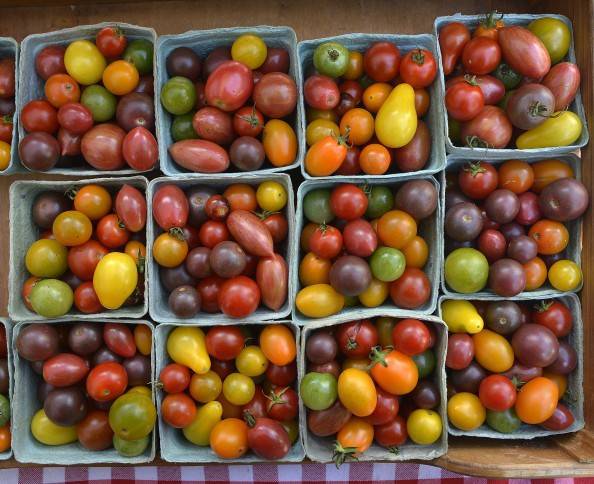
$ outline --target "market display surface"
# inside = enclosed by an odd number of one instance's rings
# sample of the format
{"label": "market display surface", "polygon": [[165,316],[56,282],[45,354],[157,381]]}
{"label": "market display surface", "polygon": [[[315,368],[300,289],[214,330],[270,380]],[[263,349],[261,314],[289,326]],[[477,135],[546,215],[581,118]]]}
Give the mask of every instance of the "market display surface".
{"label": "market display surface", "polygon": [[582,220],[591,203],[578,150],[589,141],[570,22],[561,16],[506,16],[495,12],[482,16],[438,17],[433,35],[354,34],[299,42],[290,27],[262,27],[195,31],[160,37],[150,28],[124,24],[100,24],[29,36],[18,46],[0,44],[0,169],[96,176],[72,181],[17,180],[10,187],[10,318],[0,324],[0,458],[38,464],[151,463],[156,457],[176,463],[320,462],[336,465],[436,459],[447,454],[449,435],[502,439],[530,439],[577,432],[584,428],[584,342],[581,303],[576,293],[582,289]]}

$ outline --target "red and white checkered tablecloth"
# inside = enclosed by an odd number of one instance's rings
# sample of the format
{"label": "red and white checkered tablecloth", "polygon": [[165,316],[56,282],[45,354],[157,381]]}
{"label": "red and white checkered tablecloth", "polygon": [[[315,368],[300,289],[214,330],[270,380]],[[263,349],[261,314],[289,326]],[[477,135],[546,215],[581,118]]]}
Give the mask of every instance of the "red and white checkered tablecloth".
{"label": "red and white checkered tablecloth", "polygon": [[[0,470],[0,484],[67,484],[80,483],[99,484],[132,482],[151,484],[158,482],[178,483],[203,482],[266,483],[288,483],[295,482],[316,483],[363,482],[386,483],[395,481],[413,483],[420,481],[437,482],[443,481],[449,484],[465,483],[489,484],[492,480],[473,478],[454,473],[430,465],[367,463],[345,464],[338,469],[333,465],[307,463],[290,465],[262,464],[254,465],[202,466],[90,467],[59,467],[10,469]],[[542,479],[531,481],[540,484],[567,484],[593,482],[594,479]],[[528,484],[530,480],[504,480],[496,482],[508,482],[516,484]]]}

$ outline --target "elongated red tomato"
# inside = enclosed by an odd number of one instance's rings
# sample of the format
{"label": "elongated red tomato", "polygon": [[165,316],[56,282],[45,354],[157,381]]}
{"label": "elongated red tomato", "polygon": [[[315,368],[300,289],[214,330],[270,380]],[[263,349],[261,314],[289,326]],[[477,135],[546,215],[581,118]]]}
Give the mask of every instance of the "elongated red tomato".
{"label": "elongated red tomato", "polygon": [[274,249],[273,240],[270,232],[260,219],[252,213],[245,210],[233,210],[227,219],[227,226],[232,236],[247,252],[260,257],[270,257],[274,255]]}
{"label": "elongated red tomato", "polygon": [[346,140],[348,137],[348,131],[344,137],[341,136],[336,138],[332,136],[327,136],[318,141],[310,147],[306,155],[305,162],[305,167],[308,173],[313,176],[328,176],[336,172],[346,158],[347,150],[348,146]]}
{"label": "elongated red tomato", "polygon": [[153,215],[159,227],[166,231],[176,227],[182,228],[186,225],[189,213],[189,204],[185,194],[180,188],[171,184],[167,184],[158,189],[153,198]]}
{"label": "elongated red tomato", "polygon": [[288,270],[287,265],[283,257],[275,253],[272,257],[261,258],[258,263],[256,271],[256,279],[261,291],[262,301],[264,305],[273,310],[278,311],[286,301],[288,289]]}
{"label": "elongated red tomato", "polygon": [[121,188],[116,197],[115,206],[116,212],[120,220],[123,222],[127,229],[133,232],[139,232],[145,227],[147,214],[147,205],[145,197],[139,190],[132,186],[126,184]]}

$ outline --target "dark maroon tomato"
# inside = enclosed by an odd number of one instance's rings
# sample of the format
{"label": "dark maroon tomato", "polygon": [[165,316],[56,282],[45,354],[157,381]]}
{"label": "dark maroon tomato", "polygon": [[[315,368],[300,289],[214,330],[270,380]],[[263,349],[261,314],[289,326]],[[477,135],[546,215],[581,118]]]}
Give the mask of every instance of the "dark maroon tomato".
{"label": "dark maroon tomato", "polygon": [[511,123],[517,128],[524,130],[529,130],[536,127],[541,124],[546,117],[551,116],[555,110],[555,99],[553,94],[548,88],[541,84],[533,83],[529,83],[520,86],[519,88],[512,91],[506,101],[506,112]]}
{"label": "dark maroon tomato", "polygon": [[121,357],[128,358],[132,357],[136,352],[136,347],[133,334],[132,333],[129,325],[118,323],[105,323],[103,329],[103,338],[107,347],[112,351]]}
{"label": "dark maroon tomato", "polygon": [[19,144],[19,158],[24,165],[31,170],[40,171],[47,171],[51,169],[58,163],[60,156],[60,146],[56,138],[45,132],[34,132],[28,134],[22,138]]}
{"label": "dark maroon tomato", "polygon": [[360,174],[361,170],[359,162],[360,150],[357,146],[353,146],[348,147],[346,155],[344,160],[335,174],[346,176],[350,176]]}
{"label": "dark maroon tomato", "polygon": [[184,285],[176,288],[171,292],[168,298],[168,305],[171,310],[178,318],[185,319],[194,317],[200,310],[200,297],[194,286]]}
{"label": "dark maroon tomato", "polygon": [[365,420],[372,425],[383,425],[393,420],[398,413],[399,407],[398,397],[389,393],[380,388],[376,387],[377,399],[376,406],[372,414],[366,417]]}
{"label": "dark maroon tomato", "polygon": [[326,110],[334,109],[340,103],[340,92],[335,81],[329,77],[317,74],[309,77],[305,82],[303,89],[305,100],[308,105],[315,109]]}
{"label": "dark maroon tomato", "polygon": [[270,363],[269,364],[265,374],[268,381],[272,384],[278,386],[283,387],[290,385],[296,381],[297,377],[297,369],[296,362],[294,361],[287,365],[281,366]]}
{"label": "dark maroon tomato", "polygon": [[68,345],[73,352],[81,356],[87,356],[93,354],[102,346],[103,342],[102,328],[96,323],[90,323],[83,322],[73,325],[68,334]]}
{"label": "dark maroon tomato", "polygon": [[79,356],[69,353],[60,353],[46,360],[43,367],[43,377],[46,382],[56,387],[65,387],[73,385],[83,380],[89,371],[89,367],[86,361]]}
{"label": "dark maroon tomato", "polygon": [[286,74],[279,72],[271,72],[264,75],[254,88],[252,96],[254,103],[265,116],[272,118],[283,118],[289,115],[294,111],[297,101],[297,88],[294,79]]}
{"label": "dark maroon tomato", "polygon": [[77,426],[77,435],[79,443],[87,450],[96,451],[106,450],[113,445],[113,431],[110,425],[107,411],[95,410],[90,410],[85,417]]}
{"label": "dark maroon tomato", "polygon": [[266,157],[264,148],[261,141],[251,136],[241,136],[233,141],[229,149],[229,158],[231,163],[240,171],[252,171],[260,169],[264,163]]}
{"label": "dark maroon tomato", "polygon": [[165,231],[169,230],[176,227],[182,227],[186,225],[189,214],[189,204],[185,194],[178,186],[172,184],[168,184],[162,186],[158,189],[153,197],[153,216],[158,225]]}
{"label": "dark maroon tomato", "polygon": [[501,108],[494,106],[486,105],[474,118],[461,124],[461,137],[463,144],[470,147],[493,148],[497,149],[506,147],[511,140],[513,128],[506,114]]}
{"label": "dark maroon tomato", "polygon": [[122,363],[122,358],[118,355],[113,352],[105,346],[103,346],[92,356],[91,361],[92,366],[94,367],[102,363],[111,362]]}
{"label": "dark maroon tomato", "polygon": [[239,355],[245,344],[245,337],[239,327],[235,326],[214,326],[207,331],[206,338],[206,347],[209,354],[221,361],[233,360]]}
{"label": "dark maroon tomato", "polygon": [[483,219],[481,211],[474,203],[464,202],[457,204],[447,211],[444,225],[447,236],[454,240],[461,242],[473,240],[479,236],[483,228]]}
{"label": "dark maroon tomato", "polygon": [[272,72],[277,72],[288,73],[290,65],[290,58],[287,50],[283,48],[273,47],[268,47],[266,59],[263,64],[259,67],[259,71],[265,74]]}
{"label": "dark maroon tomato", "polygon": [[437,207],[438,197],[437,190],[433,184],[427,180],[411,180],[403,184],[397,191],[395,195],[395,199],[394,208],[405,211],[418,221],[425,219],[434,213]]}
{"label": "dark maroon tomato", "polygon": [[16,110],[14,98],[6,99],[4,99],[0,98],[0,116],[13,116]]}
{"label": "dark maroon tomato", "polygon": [[447,211],[454,206],[459,203],[466,202],[471,202],[469,198],[468,198],[456,188],[450,189],[449,188],[446,190],[445,203],[445,207],[446,211]]}
{"label": "dark maroon tomato", "polygon": [[447,111],[450,117],[458,121],[470,121],[481,112],[485,104],[483,92],[477,84],[470,81],[465,81],[452,84],[447,90],[444,98]]}
{"label": "dark maroon tomato", "polygon": [[516,216],[515,221],[520,224],[526,226],[532,225],[542,218],[541,212],[539,206],[539,196],[532,192],[525,192],[518,195],[519,205],[520,205],[518,213]]}
{"label": "dark maroon tomato", "polygon": [[489,288],[499,296],[510,297],[519,294],[524,290],[526,283],[526,277],[523,265],[512,259],[506,258],[500,259],[490,266],[489,273],[488,284]]}
{"label": "dark maroon tomato", "polygon": [[550,301],[543,301],[535,307],[534,311],[530,315],[531,322],[537,324],[543,325],[552,331],[558,338],[566,336],[569,334],[573,326],[573,317],[568,307],[564,304],[557,300],[552,300]]}
{"label": "dark maroon tomato", "polygon": [[216,220],[224,220],[228,215],[230,211],[230,207],[228,201],[221,195],[212,195],[207,201],[205,208],[206,215],[211,219]]}
{"label": "dark maroon tomato", "polygon": [[152,75],[144,75],[146,76],[141,76],[138,84],[134,91],[135,92],[148,95],[152,97],[154,96],[154,80]]}
{"label": "dark maroon tomato", "polygon": [[507,256],[523,264],[525,264],[536,257],[538,253],[538,247],[536,241],[531,237],[525,235],[521,235],[510,241],[507,250]]}
{"label": "dark maroon tomato", "polygon": [[187,47],[178,47],[169,53],[166,59],[166,66],[167,72],[170,77],[177,76],[181,76],[189,79],[195,82],[200,78],[201,70],[201,59],[193,50]]}
{"label": "dark maroon tomato", "polygon": [[365,51],[363,59],[363,65],[365,74],[372,79],[378,82],[388,82],[392,80],[398,75],[400,66],[401,57],[400,52],[397,46],[389,42],[375,42]]}
{"label": "dark maroon tomato", "polygon": [[321,330],[316,332],[308,338],[305,347],[305,353],[309,362],[315,364],[323,364],[334,360],[338,351],[338,347],[336,339],[329,332]]}
{"label": "dark maroon tomato", "polygon": [[514,334],[511,341],[515,356],[520,363],[526,366],[532,366],[545,367],[551,365],[557,358],[559,354],[559,343],[555,335],[549,329],[544,326],[536,324],[523,324]]}
{"label": "dark maroon tomato", "polygon": [[234,360],[223,361],[212,358],[211,361],[211,370],[215,372],[221,379],[223,381],[229,374],[237,372],[235,365]]}
{"label": "dark maroon tomato", "polygon": [[487,376],[487,372],[475,361],[472,361],[467,367],[461,370],[451,371],[449,374],[449,378],[457,392],[462,392],[477,393],[479,388],[480,382]]}
{"label": "dark maroon tomato", "polygon": [[[188,253],[185,263],[185,267],[189,275],[198,279],[204,278],[212,274],[212,272],[209,261],[211,249],[204,247],[196,247]],[[189,285],[195,285],[194,283]]]}
{"label": "dark maroon tomato", "polygon": [[0,394],[8,395],[9,387],[9,383],[10,377],[9,379],[8,361],[6,357],[2,357],[0,360]]}
{"label": "dark maroon tomato", "polygon": [[79,103],[70,102],[61,106],[58,111],[57,116],[58,122],[62,128],[66,129],[68,132],[79,135],[83,134],[93,126],[93,120],[91,111],[85,106]]}
{"label": "dark maroon tomato", "polygon": [[348,111],[352,109],[357,105],[354,99],[350,94],[341,91],[340,95],[340,99],[339,103],[334,110],[337,116],[340,118]]}
{"label": "dark maroon tomato", "polygon": [[502,234],[504,235],[505,239],[509,242],[515,238],[525,234],[525,230],[523,226],[515,222],[511,222],[506,224],[501,225],[499,229]]}
{"label": "dark maroon tomato", "polygon": [[498,174],[495,168],[490,163],[480,161],[475,163],[470,162],[461,169],[458,175],[458,183],[461,191],[467,196],[473,199],[484,199],[497,188],[498,182]]}
{"label": "dark maroon tomato", "polygon": [[199,230],[191,226],[187,225],[182,230],[182,232],[184,239],[187,243],[190,250],[195,248],[199,246],[200,244],[199,234]]}
{"label": "dark maroon tomato", "polygon": [[129,386],[143,386],[149,384],[151,379],[151,362],[150,358],[137,352],[133,357],[124,359],[122,364],[127,373]]}
{"label": "dark maroon tomato", "polygon": [[343,406],[338,399],[333,405],[327,409],[320,411],[307,411],[307,422],[308,430],[313,434],[319,437],[327,437],[335,434],[348,422],[352,415],[350,411]]}
{"label": "dark maroon tomato", "polygon": [[225,47],[221,46],[223,47],[218,47],[209,53],[204,62],[202,68],[202,76],[204,80],[207,80],[211,73],[222,63],[231,59],[231,52],[229,47]]}
{"label": "dark maroon tomato", "polygon": [[189,206],[189,224],[197,228],[199,228],[207,219],[205,211],[205,205],[210,196],[217,194],[212,188],[203,186],[194,186],[186,192],[186,195]]}
{"label": "dark maroon tomato", "polygon": [[222,145],[230,144],[235,138],[235,133],[233,129],[233,123],[231,114],[211,106],[206,106],[197,111],[194,115],[192,123],[194,129],[200,138]]}
{"label": "dark maroon tomato", "polygon": [[289,386],[273,388],[268,396],[267,411],[267,416],[278,421],[289,421],[294,419],[298,414],[299,399],[296,391]]}
{"label": "dark maroon tomato", "polygon": [[263,459],[272,460],[282,459],[289,451],[291,446],[288,434],[282,425],[275,420],[267,418],[256,418],[255,421],[248,421],[248,429],[247,436],[249,448],[258,456]]}
{"label": "dark maroon tomato", "polygon": [[509,335],[515,332],[523,323],[523,317],[521,307],[516,303],[512,301],[495,301],[489,303],[486,308],[484,316],[486,325],[491,330],[503,335]]}
{"label": "dark maroon tomato", "polygon": [[201,310],[208,313],[214,313],[219,312],[220,308],[219,309],[218,297],[220,290],[225,280],[217,276],[212,275],[205,278],[200,281],[197,286],[197,289],[201,299]]}
{"label": "dark maroon tomato", "polygon": [[60,154],[62,158],[67,157],[73,157],[77,156],[81,154],[81,148],[82,136],[74,134],[63,128],[60,128],[57,135],[57,139],[60,146]]}
{"label": "dark maroon tomato", "polygon": [[48,393],[44,401],[44,411],[47,417],[54,423],[61,426],[70,426],[75,425],[83,420],[87,413],[88,407],[86,395],[80,387],[71,387],[69,388],[56,388]]}
{"label": "dark maroon tomato", "polygon": [[573,371],[577,367],[578,357],[576,350],[572,346],[565,342],[561,341],[559,344],[559,349],[557,359],[545,369],[548,371],[555,374],[567,375]]}
{"label": "dark maroon tomato", "polygon": [[482,36],[478,36],[471,39],[464,47],[462,54],[462,62],[466,72],[471,74],[482,75],[487,74],[495,70],[501,60],[501,49],[496,40]]}
{"label": "dark maroon tomato", "polygon": [[155,125],[154,102],[150,94],[134,92],[125,95],[119,99],[116,111],[116,118],[118,125],[128,132],[137,127],[142,127],[150,131],[154,131]]}
{"label": "dark maroon tomato", "polygon": [[498,223],[490,219],[487,215],[485,210],[481,208],[481,211],[483,219],[483,229],[486,230],[488,229],[497,230],[499,229],[501,224]]}
{"label": "dark maroon tomato", "polygon": [[506,252],[506,240],[502,233],[496,230],[490,229],[482,231],[477,241],[477,247],[485,256],[490,264],[504,257]]}
{"label": "dark maroon tomato", "polygon": [[349,254],[361,257],[370,257],[376,249],[378,244],[378,240],[377,235],[370,223],[364,219],[356,219],[348,222],[343,229],[343,239],[344,247]]}
{"label": "dark maroon tomato", "polygon": [[261,387],[257,386],[253,397],[249,402],[241,407],[242,415],[249,415],[254,418],[263,418],[267,417],[267,408],[269,401],[267,397],[264,393]]}
{"label": "dark maroon tomato", "polygon": [[[56,388],[42,380],[38,383],[36,395],[38,400],[42,406],[45,400],[45,399],[50,392]],[[38,372],[34,367],[33,362],[31,365],[36,374],[42,374],[42,370]],[[38,361],[34,363],[39,363]]]}
{"label": "dark maroon tomato", "polygon": [[393,448],[397,448],[406,442],[408,436],[406,422],[402,415],[398,415],[392,421],[385,424],[374,427],[374,438],[377,443],[383,447],[390,449]]}
{"label": "dark maroon tomato", "polygon": [[46,80],[54,74],[66,73],[64,61],[65,46],[59,45],[49,45],[40,51],[35,58],[35,68],[38,75],[44,80]]}
{"label": "dark maroon tomato", "polygon": [[217,244],[211,251],[209,257],[209,264],[212,271],[217,275],[226,279],[240,275],[245,268],[246,262],[245,252],[240,245],[232,241],[224,241]]}
{"label": "dark maroon tomato", "polygon": [[160,280],[165,289],[169,292],[173,291],[177,287],[184,285],[190,285],[195,286],[197,283],[197,279],[192,276],[187,270],[185,264],[180,264],[182,265],[172,268],[159,267],[159,272]]}
{"label": "dark maroon tomato", "polygon": [[413,402],[418,408],[427,409],[435,409],[440,403],[440,391],[436,384],[430,380],[420,380],[414,390],[412,391],[411,396]]}
{"label": "dark maroon tomato", "polygon": [[367,357],[373,347],[377,346],[378,342],[378,335],[376,327],[372,324],[370,320],[365,319],[341,324],[338,328],[335,335],[340,352],[345,356],[349,358],[360,358]]}
{"label": "dark maroon tomato", "polygon": [[307,368],[309,372],[324,373],[329,373],[335,376],[335,378],[338,378],[341,371],[341,365],[335,360],[329,362],[321,364],[308,364]]}
{"label": "dark maroon tomato", "polygon": [[565,430],[571,426],[574,422],[574,417],[570,409],[563,403],[559,402],[551,417],[550,417],[540,425],[548,430],[555,431]]}
{"label": "dark maroon tomato", "polygon": [[583,183],[573,178],[564,178],[555,181],[546,186],[540,194],[539,201],[539,207],[544,217],[557,221],[564,222],[573,220],[581,216],[587,209],[589,202],[589,198],[587,190]]}
{"label": "dark maroon tomato", "polygon": [[363,93],[363,89],[362,85],[358,82],[354,80],[345,80],[339,85],[339,89],[341,93],[346,93],[350,95],[354,100],[355,106],[360,104],[362,97]]}
{"label": "dark maroon tomato", "polygon": [[462,333],[457,334],[451,334],[448,339],[446,362],[446,367],[447,367],[453,370],[461,370],[468,367],[472,361],[475,353],[473,340],[470,335]]}
{"label": "dark maroon tomato", "polygon": [[329,275],[330,283],[334,289],[346,296],[357,296],[363,292],[369,285],[372,279],[371,271],[367,262],[362,258],[350,255],[345,255],[338,258],[332,265]]}
{"label": "dark maroon tomato", "polygon": [[421,170],[425,167],[431,152],[431,135],[426,123],[421,120],[417,120],[417,128],[413,137],[409,143],[402,147],[393,150],[394,156],[394,160],[398,169],[402,172],[413,172]]}
{"label": "dark maroon tomato", "polygon": [[58,214],[71,208],[72,202],[63,193],[47,191],[49,192],[41,192],[35,199],[31,211],[31,215],[35,224],[42,229],[51,229],[54,221]]}
{"label": "dark maroon tomato", "polygon": [[57,354],[59,350],[59,337],[55,327],[47,324],[38,323],[40,324],[29,324],[20,331],[16,339],[16,346],[19,356],[29,361],[44,361]]}
{"label": "dark maroon tomato", "polygon": [[485,201],[484,207],[487,215],[491,220],[501,224],[505,224],[513,221],[516,217],[519,211],[520,207],[518,196],[510,190],[504,189],[497,189],[488,195]]}
{"label": "dark maroon tomato", "polygon": [[542,376],[543,369],[539,367],[527,367],[516,361],[515,361],[513,366],[507,371],[501,374],[513,381],[514,379],[518,382],[527,382],[537,377]]}

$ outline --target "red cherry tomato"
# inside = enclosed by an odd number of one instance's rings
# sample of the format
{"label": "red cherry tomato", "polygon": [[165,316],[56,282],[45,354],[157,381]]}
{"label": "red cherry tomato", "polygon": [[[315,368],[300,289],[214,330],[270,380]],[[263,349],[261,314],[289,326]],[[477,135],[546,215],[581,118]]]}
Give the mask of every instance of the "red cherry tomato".
{"label": "red cherry tomato", "polygon": [[365,73],[371,78],[378,82],[388,82],[395,78],[399,73],[400,61],[400,52],[397,46],[389,42],[376,42],[369,47],[364,54],[363,60]]}
{"label": "red cherry tomato", "polygon": [[98,32],[96,37],[95,42],[100,52],[106,57],[112,59],[122,55],[127,45],[127,40],[122,30],[115,26],[108,26],[110,27],[105,27]]}
{"label": "red cherry tomato", "polygon": [[185,391],[188,387],[190,383],[190,377],[191,379],[190,371],[187,367],[176,363],[171,363],[163,368],[159,376],[159,380],[163,386],[163,390],[167,393],[179,393]]}
{"label": "red cherry tomato", "polygon": [[353,321],[346,323],[340,325],[337,330],[335,336],[339,346],[339,350],[348,358],[362,358],[368,356],[372,348],[378,344],[379,339],[377,330],[370,320]]}
{"label": "red cherry tomato", "polygon": [[87,281],[79,285],[74,292],[74,303],[76,308],[83,313],[88,314],[98,313],[102,311],[103,308],[95,291],[92,281]]}
{"label": "red cherry tomato", "polygon": [[453,85],[447,89],[445,97],[445,104],[449,115],[454,119],[458,121],[469,121],[479,114],[485,105],[483,93],[479,86],[470,81],[464,81]]}
{"label": "red cherry tomato", "polygon": [[206,347],[209,354],[219,360],[223,361],[234,360],[245,346],[245,339],[241,330],[236,326],[216,326],[209,329],[206,335]]}
{"label": "red cherry tomato", "polygon": [[94,367],[88,375],[86,382],[86,388],[87,392],[92,399],[101,402],[112,401],[125,392],[128,384],[128,376],[126,370],[121,364],[114,362],[104,362]]}
{"label": "red cherry tomato", "polygon": [[254,280],[242,275],[228,279],[221,286],[218,296],[218,303],[223,313],[231,317],[238,318],[246,317],[253,313],[259,306],[261,296],[260,289]]}
{"label": "red cherry tomato", "polygon": [[512,407],[515,403],[517,394],[515,386],[509,378],[501,375],[489,375],[480,383],[479,390],[479,398],[482,404],[488,409],[494,411],[504,411]]}
{"label": "red cherry tomato", "polygon": [[400,66],[400,76],[404,82],[409,83],[414,89],[428,87],[433,81],[436,75],[437,69],[435,58],[431,52],[425,49],[414,49],[406,54],[402,59]]}
{"label": "red cherry tomato", "polygon": [[199,235],[200,243],[204,246],[212,249],[219,243],[230,239],[230,235],[225,223],[220,221],[209,220],[200,226]]}
{"label": "red cherry tomato", "polygon": [[431,294],[431,284],[425,273],[421,270],[416,268],[407,267],[401,276],[390,284],[390,295],[395,305],[408,309],[415,309],[421,306],[427,302]]}
{"label": "red cherry tomato", "polygon": [[480,161],[475,163],[470,162],[459,172],[458,181],[460,188],[464,194],[474,199],[484,199],[497,188],[498,182],[498,174],[495,168],[491,164]]}
{"label": "red cherry tomato", "polygon": [[112,213],[105,216],[98,222],[96,229],[96,235],[99,240],[105,247],[113,249],[124,246],[130,239],[130,233],[126,228],[117,215]]}
{"label": "red cherry tomato", "polygon": [[497,41],[487,37],[481,36],[472,38],[465,46],[462,55],[462,62],[466,71],[471,74],[482,75],[487,74],[495,70],[501,60],[501,49]]}
{"label": "red cherry tomato", "polygon": [[358,187],[352,184],[341,184],[332,190],[330,198],[330,207],[332,211],[338,218],[346,220],[351,220],[363,217],[368,205],[368,199],[364,192]]}
{"label": "red cherry tomato", "polygon": [[131,358],[136,352],[136,347],[133,334],[128,325],[120,323],[105,323],[103,327],[103,338],[107,347],[116,354],[125,358]]}
{"label": "red cherry tomato", "polygon": [[309,240],[309,248],[314,254],[323,259],[332,259],[338,255],[341,252],[343,244],[343,238],[341,232],[336,228],[332,226],[323,224],[316,228]]}
{"label": "red cherry tomato", "polygon": [[395,349],[409,356],[420,354],[429,348],[430,340],[430,334],[426,325],[421,321],[414,319],[404,319],[397,323],[392,330],[392,338]]}
{"label": "red cherry tomato", "polygon": [[197,290],[200,296],[201,304],[201,310],[210,313],[215,313],[219,311],[218,295],[222,286],[225,281],[224,279],[217,276],[209,276],[198,282]]}

